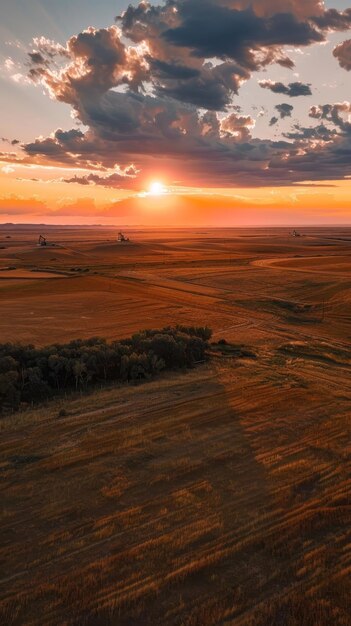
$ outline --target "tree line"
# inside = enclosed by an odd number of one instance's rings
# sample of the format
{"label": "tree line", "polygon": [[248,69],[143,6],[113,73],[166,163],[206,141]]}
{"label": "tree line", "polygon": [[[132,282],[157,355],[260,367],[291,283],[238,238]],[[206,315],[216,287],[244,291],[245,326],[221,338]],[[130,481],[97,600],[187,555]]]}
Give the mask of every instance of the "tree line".
{"label": "tree line", "polygon": [[155,330],[144,330],[127,339],[109,342],[102,338],[78,339],[66,344],[55,344],[43,347],[13,343],[0,344],[0,412],[16,410],[23,404],[36,403],[70,391],[86,390],[91,387],[112,382],[127,382],[153,378],[163,370],[168,370],[193,367],[196,363],[205,359],[206,349],[212,333],[208,327],[195,327],[178,326]]}

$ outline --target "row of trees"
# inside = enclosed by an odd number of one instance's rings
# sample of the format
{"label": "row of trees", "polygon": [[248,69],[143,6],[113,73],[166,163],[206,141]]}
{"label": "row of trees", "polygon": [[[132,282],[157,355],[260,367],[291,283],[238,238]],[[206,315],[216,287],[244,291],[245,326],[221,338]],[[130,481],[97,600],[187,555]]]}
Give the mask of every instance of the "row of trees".
{"label": "row of trees", "polygon": [[195,363],[205,359],[205,351],[212,332],[208,327],[193,327],[178,326],[155,330],[148,330],[137,333],[128,339],[109,343],[99,337],[86,340],[76,340],[64,345],[56,344],[38,349],[31,345],[25,345],[9,343],[0,345],[0,412],[18,409],[21,404],[38,402],[68,391],[77,390],[84,390],[92,386],[113,381],[124,382],[140,380],[153,377],[163,370],[193,367]]}

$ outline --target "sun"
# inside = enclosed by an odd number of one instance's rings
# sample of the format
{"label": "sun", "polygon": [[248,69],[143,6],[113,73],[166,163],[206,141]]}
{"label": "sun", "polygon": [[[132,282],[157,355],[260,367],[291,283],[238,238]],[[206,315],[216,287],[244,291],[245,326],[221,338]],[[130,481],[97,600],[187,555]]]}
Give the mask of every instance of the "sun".
{"label": "sun", "polygon": [[164,185],[159,181],[154,181],[150,184],[149,189],[149,195],[158,196],[165,194],[167,190],[166,189]]}

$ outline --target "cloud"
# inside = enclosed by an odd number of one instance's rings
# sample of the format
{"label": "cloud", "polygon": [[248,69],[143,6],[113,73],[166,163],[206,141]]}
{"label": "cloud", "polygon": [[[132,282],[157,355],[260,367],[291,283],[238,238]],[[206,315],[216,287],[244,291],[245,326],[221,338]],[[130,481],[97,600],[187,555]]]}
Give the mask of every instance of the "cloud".
{"label": "cloud", "polygon": [[[34,63],[29,72],[29,76],[33,82],[40,82],[44,84],[53,98],[77,107],[79,100],[89,93],[91,98],[96,98],[110,89],[122,85],[129,85],[130,89],[137,90],[143,81],[147,79],[147,64],[142,55],[138,53],[137,48],[127,48],[122,41],[120,31],[117,26],[113,25],[108,28],[99,29],[91,27],[69,39],[65,48],[60,46],[57,53],[53,42],[46,42],[38,47],[44,59],[44,64]],[[56,62],[57,56],[66,57],[70,60],[63,68],[57,69]]]}
{"label": "cloud", "polygon": [[347,8],[344,12],[340,12],[335,9],[329,9],[324,11],[320,15],[313,18],[313,21],[320,29],[334,31],[345,31],[349,29],[351,25],[351,8]]}
{"label": "cloud", "polygon": [[320,41],[324,38],[310,23],[299,21],[293,13],[276,12],[268,17],[258,15],[250,8],[242,10],[225,6],[208,0],[188,0],[178,3],[178,18],[180,23],[176,26],[165,31],[162,36],[173,45],[190,48],[196,56],[205,57],[229,57],[252,69],[257,68],[257,62],[252,51],[268,47],[288,45],[307,45],[313,42]]}
{"label": "cloud", "polygon": [[315,16],[319,16],[324,14],[323,2],[319,0],[304,0],[302,3],[301,0],[220,0],[221,4],[234,8],[243,9],[252,7],[257,14],[268,18],[277,13],[290,13],[300,20],[303,20]]}
{"label": "cloud", "polygon": [[1,171],[5,173],[5,174],[9,174],[15,172],[15,170],[12,166],[8,165],[6,165],[1,168]]}
{"label": "cloud", "polygon": [[287,117],[291,117],[294,108],[293,106],[286,103],[281,103],[283,104],[276,105],[275,108],[278,112],[282,120],[283,119]]}
{"label": "cloud", "polygon": [[[296,124],[293,131],[285,133],[285,138],[292,140],[296,140],[306,142],[311,142],[315,140],[320,143],[323,142],[329,142],[334,139],[338,139],[338,134],[336,130],[329,129],[325,124],[321,124],[314,127],[303,127],[298,124]],[[333,178],[332,173],[330,178]]]}
{"label": "cloud", "polygon": [[16,139],[11,140],[4,137],[2,137],[1,140],[3,142],[8,143],[13,146],[20,144],[20,141]]}
{"label": "cloud", "polygon": [[[117,20],[121,30],[116,26],[97,29],[92,27],[70,38],[65,47],[40,37],[35,39],[33,50],[30,54],[34,65],[29,72],[31,79],[43,82],[53,97],[76,106],[84,91],[91,88],[96,95],[112,88],[124,85],[137,92],[148,82],[154,94],[168,96],[206,109],[221,110],[227,107],[243,82],[249,79],[252,72],[275,62],[291,69],[295,64],[282,52],[285,45],[304,46],[325,40],[323,26],[318,27],[311,17],[324,15],[319,2],[304,3],[307,9],[302,9],[297,2],[287,1],[278,3],[267,0],[253,2],[201,0],[167,0],[163,6],[155,6],[145,2],[129,7]],[[47,66],[59,56],[70,58],[70,63],[58,72]],[[129,39],[136,45],[128,46],[125,39]],[[216,58],[216,63],[209,63],[208,58]],[[38,63],[41,57],[44,63]]]}
{"label": "cloud", "polygon": [[43,55],[39,52],[29,52],[28,55],[31,62],[31,63],[41,65],[45,65],[48,63],[47,62]]}
{"label": "cloud", "polygon": [[[89,152],[93,153],[94,149],[94,144],[88,140],[87,136],[81,131],[77,129],[72,129],[68,131],[64,131],[61,129],[56,129],[49,137],[36,139],[35,141],[23,144],[23,150],[28,157],[35,157],[36,162],[40,162],[44,158],[55,162],[74,166],[78,166],[81,160],[86,164],[89,160],[88,156]],[[86,154],[85,158],[78,158],[80,154]]]}
{"label": "cloud", "polygon": [[41,36],[33,39],[33,54],[39,54],[45,59],[54,59],[58,57],[64,57],[69,58],[69,53],[68,49],[60,44],[48,39],[47,37]]}
{"label": "cloud", "polygon": [[[232,94],[237,94],[243,81],[249,78],[249,72],[232,62],[227,62],[216,65],[207,62],[197,76],[188,77],[184,79],[174,80],[176,77],[176,66],[166,75],[158,75],[155,91],[158,95],[171,97],[182,102],[186,102],[202,108],[213,110],[225,110],[231,102]],[[189,68],[191,72],[196,71]]]}
{"label": "cloud", "polygon": [[[328,104],[310,107],[309,116],[314,119],[323,120],[327,120],[332,123],[343,131],[351,134],[351,124],[349,121],[349,116],[351,112],[351,103],[347,101],[340,103]],[[346,120],[341,116],[344,114],[346,115]]]}
{"label": "cloud", "polygon": [[243,116],[233,113],[221,120],[220,126],[222,133],[222,137],[234,138],[242,142],[251,139],[251,130],[255,125],[254,120],[249,116]]}
{"label": "cloud", "polygon": [[348,71],[351,71],[351,40],[346,40],[334,48],[333,54],[338,60],[341,67]]}
{"label": "cloud", "polygon": [[293,82],[286,85],[280,82],[269,80],[265,80],[259,81],[259,84],[262,88],[271,90],[273,93],[286,95],[290,97],[308,96],[312,95],[311,88],[309,84],[304,84],[301,82]]}
{"label": "cloud", "polygon": [[286,103],[281,103],[283,104],[276,105],[275,108],[279,114],[279,118],[274,115],[271,119],[269,125],[272,126],[276,125],[279,121],[279,119],[284,119],[292,116],[292,112],[295,108],[293,106]]}
{"label": "cloud", "polygon": [[[302,47],[325,41],[329,31],[346,29],[350,17],[349,12],[326,11],[322,2],[315,0],[168,0],[159,6],[144,2],[131,6],[117,19],[117,23],[105,28],[90,27],[70,38],[64,46],[41,37],[34,40],[25,62],[30,80],[46,89],[53,99],[70,105],[75,122],[85,129],[55,130],[47,137],[40,137],[23,145],[23,162],[86,169],[87,173],[65,177],[65,183],[143,189],[144,181],[157,173],[171,182],[191,186],[260,186],[285,185],[305,180],[334,179],[350,174],[349,158],[350,138],[347,123],[340,111],[334,119],[311,117],[312,128],[295,127],[280,140],[253,138],[254,120],[235,109],[235,96],[256,71],[277,63],[286,68],[293,68],[293,61],[286,56],[285,46]],[[283,83],[266,80],[259,84],[275,93],[293,97],[312,95],[311,86],[300,82]],[[292,105],[284,104],[276,106],[277,114],[271,120],[272,125],[292,114]],[[137,176],[126,174],[132,162],[138,172]],[[339,120],[333,129],[328,128],[333,119]],[[5,154],[3,160],[20,159]]]}
{"label": "cloud", "polygon": [[75,175],[75,176],[67,179],[63,179],[63,182],[68,183],[74,183],[86,186],[102,186],[107,188],[126,189],[138,189],[138,185],[141,185],[137,181],[137,173],[131,165],[124,171],[114,173],[106,175],[102,175],[91,173],[87,175],[79,176]]}

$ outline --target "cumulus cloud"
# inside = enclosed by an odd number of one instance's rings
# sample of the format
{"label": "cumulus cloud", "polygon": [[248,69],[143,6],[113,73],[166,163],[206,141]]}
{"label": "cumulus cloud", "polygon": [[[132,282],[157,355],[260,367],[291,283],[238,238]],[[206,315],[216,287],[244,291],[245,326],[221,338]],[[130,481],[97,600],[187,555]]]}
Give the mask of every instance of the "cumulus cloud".
{"label": "cumulus cloud", "polygon": [[[267,0],[253,2],[201,0],[168,0],[163,6],[155,6],[145,2],[130,7],[117,19],[121,30],[116,26],[98,29],[92,27],[72,37],[64,47],[42,38],[35,39],[30,57],[33,66],[29,72],[31,79],[43,82],[53,97],[76,106],[84,91],[90,88],[96,95],[114,87],[125,85],[137,92],[148,82],[155,94],[168,96],[206,109],[221,110],[227,107],[243,82],[249,79],[252,72],[275,62],[291,69],[294,64],[282,50],[285,45],[304,46],[325,40],[324,27],[316,25],[311,16],[322,17],[324,13],[319,2],[304,3],[305,9],[299,3],[288,1],[277,3]],[[59,72],[48,69],[48,63],[59,56],[68,58],[72,61]],[[133,42],[134,46],[127,46],[121,35]],[[216,63],[208,62],[208,58],[217,59]]]}
{"label": "cumulus cloud", "polygon": [[251,130],[255,125],[254,120],[249,116],[243,116],[232,113],[227,117],[222,120],[220,126],[222,133],[222,137],[226,137],[233,138],[233,137],[242,142],[243,141],[251,139]]}
{"label": "cumulus cloud", "polygon": [[322,40],[323,36],[307,22],[300,22],[293,13],[274,13],[268,17],[258,15],[251,7],[243,10],[232,8],[207,0],[188,0],[179,3],[178,14],[179,24],[166,30],[162,35],[166,40],[177,46],[190,48],[195,55],[202,57],[230,57],[251,68],[257,67],[257,61],[253,52],[268,47],[287,45],[307,45],[313,42]]}
{"label": "cumulus cloud", "polygon": [[[342,113],[328,112],[326,117],[310,116],[321,123],[311,129],[295,128],[280,141],[256,139],[252,136],[254,121],[235,108],[235,95],[254,72],[276,63],[289,70],[294,62],[286,55],[285,46],[302,48],[325,40],[328,32],[345,30],[350,23],[350,12],[326,11],[320,0],[168,0],[159,6],[144,1],[135,6],[129,6],[113,25],[105,28],[89,28],[73,36],[63,45],[41,37],[34,40],[26,60],[29,79],[45,88],[53,99],[70,104],[75,121],[86,129],[56,130],[47,137],[36,139],[23,145],[25,163],[52,163],[87,169],[87,174],[66,177],[64,182],[85,185],[101,185],[113,188],[137,188],[145,178],[161,168],[181,184],[206,186],[283,185],[307,179],[332,178],[348,175],[349,131]],[[300,82],[286,83],[267,80],[259,82],[262,87],[289,97],[308,96],[312,94],[311,86]],[[277,114],[271,120],[271,126],[292,114],[292,105],[282,104],[276,107]],[[135,164],[136,171],[127,173],[131,163]],[[333,120],[339,121],[332,130],[328,126]]]}
{"label": "cumulus cloud", "polygon": [[259,81],[259,85],[264,89],[268,89],[274,93],[279,94],[283,94],[291,97],[308,96],[312,95],[311,87],[309,84],[305,84],[299,81],[290,83],[286,85],[280,82],[269,80],[265,80]]}
{"label": "cumulus cloud", "polygon": [[351,71],[351,40],[346,40],[334,48],[333,54],[338,60],[341,67],[348,71]]}

